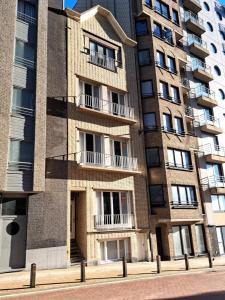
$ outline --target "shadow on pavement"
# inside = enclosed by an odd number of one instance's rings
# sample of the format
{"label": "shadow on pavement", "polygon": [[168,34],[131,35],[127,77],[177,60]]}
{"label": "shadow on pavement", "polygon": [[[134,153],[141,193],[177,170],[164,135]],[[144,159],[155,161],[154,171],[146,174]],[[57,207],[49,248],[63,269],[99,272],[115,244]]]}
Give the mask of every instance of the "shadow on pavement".
{"label": "shadow on pavement", "polygon": [[[219,291],[217,292],[213,292],[203,293],[195,295],[181,297],[165,298],[159,298],[162,300],[224,300],[225,298],[225,291]],[[148,299],[150,300],[152,298]],[[148,300],[147,298],[146,300]],[[156,298],[155,300],[157,300]]]}

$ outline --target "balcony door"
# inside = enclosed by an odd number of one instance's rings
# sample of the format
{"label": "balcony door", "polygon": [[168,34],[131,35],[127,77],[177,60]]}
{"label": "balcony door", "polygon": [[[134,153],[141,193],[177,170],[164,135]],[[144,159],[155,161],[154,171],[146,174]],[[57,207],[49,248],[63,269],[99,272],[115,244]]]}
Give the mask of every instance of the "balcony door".
{"label": "balcony door", "polygon": [[183,256],[185,254],[192,255],[193,253],[190,230],[189,226],[185,225],[181,225],[183,226],[173,226],[172,229],[173,238],[174,248],[174,253],[175,257]]}
{"label": "balcony door", "polygon": [[111,145],[112,161],[112,165],[116,167],[120,167],[127,168],[128,166],[128,147],[128,143],[123,141],[119,141],[111,140]]}
{"label": "balcony door", "polygon": [[102,137],[103,136],[94,134],[80,132],[80,146],[82,155],[84,162],[83,160],[84,163],[95,164],[102,164],[103,162],[104,157],[103,156],[103,150]]}
{"label": "balcony door", "polygon": [[119,115],[124,116],[125,114],[125,96],[121,94],[115,92],[111,92],[112,111],[113,114],[115,115]]}
{"label": "balcony door", "polygon": [[84,103],[81,104],[85,106],[85,107],[93,109],[100,110],[100,91],[99,86],[92,85],[88,83],[81,82],[81,93],[84,100]]}

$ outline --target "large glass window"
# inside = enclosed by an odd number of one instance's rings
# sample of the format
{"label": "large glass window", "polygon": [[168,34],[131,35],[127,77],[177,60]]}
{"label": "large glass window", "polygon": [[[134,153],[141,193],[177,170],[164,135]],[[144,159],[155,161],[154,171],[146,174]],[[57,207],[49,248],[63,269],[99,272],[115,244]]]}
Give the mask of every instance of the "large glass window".
{"label": "large glass window", "polygon": [[201,254],[206,252],[205,240],[204,235],[203,225],[201,224],[197,224],[199,225],[195,225],[196,236],[198,249],[198,253]]}
{"label": "large glass window", "polygon": [[225,195],[211,195],[211,198],[213,211],[221,212],[225,212]]}
{"label": "large glass window", "polygon": [[155,130],[157,128],[156,121],[156,114],[154,113],[147,113],[145,114],[144,115],[144,128],[147,130]]}
{"label": "large glass window", "polygon": [[195,206],[197,205],[197,201],[195,187],[193,186],[186,186],[172,185],[172,199],[173,205],[188,205]]}
{"label": "large glass window", "polygon": [[175,123],[175,129],[177,134],[183,135],[184,133],[183,119],[179,117],[175,117],[174,119]]}
{"label": "large glass window", "polygon": [[20,40],[16,40],[16,44],[15,59],[16,63],[20,65],[32,68],[34,67],[34,63],[36,58],[36,53],[35,48],[31,47],[28,43],[24,43],[26,42]]}
{"label": "large glass window", "polygon": [[101,258],[102,261],[111,261],[120,260],[124,257],[127,257],[129,260],[129,244],[128,239],[120,239],[116,240],[112,240],[104,241],[100,242],[100,246]]}
{"label": "large glass window", "polygon": [[146,150],[147,166],[150,167],[155,167],[160,165],[160,159],[159,152],[159,148],[147,148]]}
{"label": "large glass window", "polygon": [[222,255],[225,254],[225,227],[216,227],[217,237],[218,245],[220,254]]}
{"label": "large glass window", "polygon": [[187,169],[189,170],[192,169],[190,154],[190,152],[189,151],[185,151],[173,149],[168,149],[168,164],[170,167],[174,167],[178,168]]}
{"label": "large glass window", "polygon": [[143,66],[144,65],[149,65],[150,63],[150,51],[147,49],[143,50],[139,50],[138,53],[139,65]]}
{"label": "large glass window", "polygon": [[165,55],[163,52],[159,51],[157,51],[156,55],[157,53],[157,65],[162,68],[166,68]]}
{"label": "large glass window", "polygon": [[166,82],[160,81],[160,97],[164,99],[169,99],[169,91],[168,84]]}
{"label": "large glass window", "polygon": [[163,1],[156,0],[155,3],[155,10],[160,14],[166,18],[168,19],[170,18],[169,7],[168,5],[162,2]]}
{"label": "large glass window", "polygon": [[174,86],[171,86],[171,93],[172,101],[176,103],[180,103],[180,99],[179,88]]}
{"label": "large glass window", "polygon": [[168,132],[173,132],[172,119],[171,115],[169,114],[163,114],[163,120],[164,130]]}
{"label": "large glass window", "polygon": [[176,65],[175,58],[168,56],[168,70],[172,73],[176,73],[177,72],[176,67]]}
{"label": "large glass window", "polygon": [[10,156],[9,158],[10,162],[33,162],[34,151],[34,147],[33,143],[29,143],[24,141],[10,139]]}
{"label": "large glass window", "polygon": [[34,108],[34,94],[33,92],[26,89],[25,89],[14,87],[13,90],[13,99],[12,103],[14,108],[18,107],[23,108],[25,108],[33,110]]}
{"label": "large glass window", "polygon": [[164,194],[163,187],[162,185],[151,185],[149,188],[150,198],[152,208],[153,207],[160,207],[165,206]]}
{"label": "large glass window", "polygon": [[191,255],[193,253],[191,241],[190,230],[189,226],[185,225],[181,226],[174,226],[172,227],[173,237],[175,257],[183,256],[185,254]]}
{"label": "large glass window", "polygon": [[177,10],[173,9],[172,12],[172,19],[175,24],[179,26],[179,15]]}
{"label": "large glass window", "polygon": [[162,27],[161,25],[155,22],[154,23],[154,27],[153,31],[154,35],[160,38],[163,38],[163,34]]}
{"label": "large glass window", "polygon": [[164,37],[165,41],[169,43],[169,44],[173,44],[173,37],[172,30],[168,28],[164,28]]}
{"label": "large glass window", "polygon": [[18,0],[18,9],[17,7],[18,12],[26,15],[33,18],[36,18],[36,10],[35,6],[28,2],[23,0]]}
{"label": "large glass window", "polygon": [[148,97],[153,96],[153,84],[152,80],[148,80],[144,81],[141,81],[141,89],[142,97]]}
{"label": "large glass window", "polygon": [[137,36],[141,36],[146,35],[148,34],[147,21],[145,20],[139,20],[137,21],[136,22],[136,32]]}
{"label": "large glass window", "polygon": [[106,47],[103,45],[99,44],[94,41],[90,41],[90,62],[92,63],[108,69],[114,71],[116,67],[115,62],[115,50],[111,48]]}

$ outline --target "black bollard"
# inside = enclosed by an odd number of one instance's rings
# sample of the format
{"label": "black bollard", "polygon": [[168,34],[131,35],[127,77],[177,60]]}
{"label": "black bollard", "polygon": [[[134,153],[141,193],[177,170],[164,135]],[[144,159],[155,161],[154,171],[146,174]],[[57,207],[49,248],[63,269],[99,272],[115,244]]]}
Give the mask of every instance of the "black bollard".
{"label": "black bollard", "polygon": [[185,269],[188,270],[190,269],[189,265],[189,261],[188,256],[187,254],[184,254],[185,262]]}
{"label": "black bollard", "polygon": [[157,255],[156,258],[157,268],[157,272],[158,274],[161,273],[161,259],[160,255]]}
{"label": "black bollard", "polygon": [[213,268],[213,264],[212,255],[210,251],[208,253],[209,267],[209,268]]}
{"label": "black bollard", "polygon": [[124,256],[122,261],[123,271],[123,277],[127,277],[127,261],[125,257]]}
{"label": "black bollard", "polygon": [[86,282],[85,269],[85,261],[83,258],[81,261],[81,282]]}
{"label": "black bollard", "polygon": [[35,288],[36,286],[36,264],[34,263],[31,264],[30,277],[30,288]]}

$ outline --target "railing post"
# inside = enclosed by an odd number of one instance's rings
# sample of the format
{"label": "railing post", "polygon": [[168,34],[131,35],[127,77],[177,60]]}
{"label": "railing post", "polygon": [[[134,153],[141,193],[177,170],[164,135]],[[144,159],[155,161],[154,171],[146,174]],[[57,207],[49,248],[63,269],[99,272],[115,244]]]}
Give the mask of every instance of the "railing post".
{"label": "railing post", "polygon": [[86,281],[85,270],[85,261],[83,258],[81,261],[81,282],[85,282]]}
{"label": "railing post", "polygon": [[208,253],[209,267],[209,268],[213,268],[213,266],[212,255],[210,251]]}
{"label": "railing post", "polygon": [[35,288],[36,286],[36,264],[34,263],[31,264],[30,277],[30,288]]}
{"label": "railing post", "polygon": [[157,255],[156,258],[157,268],[157,272],[158,274],[161,273],[161,259],[160,255]]}
{"label": "railing post", "polygon": [[127,277],[127,262],[126,257],[123,257],[122,263],[123,269],[123,276],[124,278]]}
{"label": "railing post", "polygon": [[189,264],[188,254],[184,254],[185,264],[185,269],[188,270],[190,269]]}

